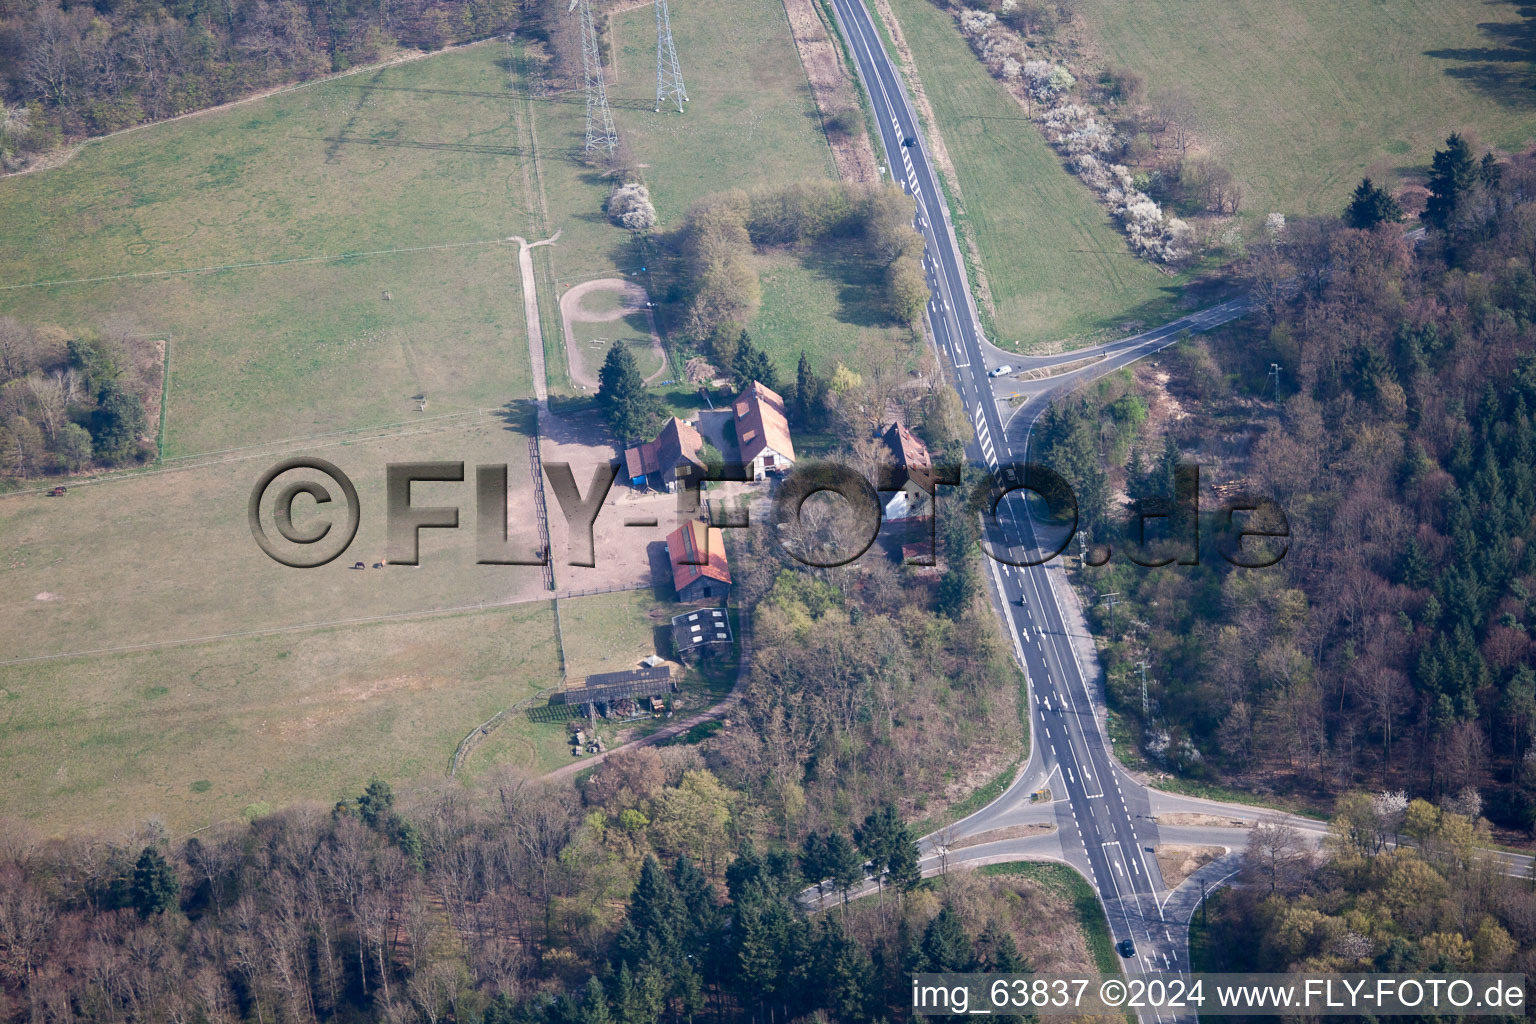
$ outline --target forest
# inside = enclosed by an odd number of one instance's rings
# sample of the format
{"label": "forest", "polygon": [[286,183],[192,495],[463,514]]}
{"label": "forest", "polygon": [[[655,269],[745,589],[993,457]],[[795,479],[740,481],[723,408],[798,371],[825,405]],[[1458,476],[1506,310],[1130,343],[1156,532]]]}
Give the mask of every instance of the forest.
{"label": "forest", "polygon": [[1529,972],[1536,963],[1536,890],[1529,879],[1507,877],[1501,864],[1477,849],[1489,840],[1485,823],[1402,794],[1350,792],[1341,797],[1322,851],[1316,851],[1279,817],[1254,828],[1235,885],[1217,895],[1192,928],[1196,968],[1219,972]]}
{"label": "forest", "polygon": [[[1110,704],[1139,730],[1143,752],[1155,766],[1186,780],[1232,784],[1327,806],[1333,796],[1357,786],[1391,789],[1457,805],[1520,833],[1536,825],[1536,678],[1530,666],[1536,590],[1536,425],[1536,160],[1480,158],[1456,135],[1434,160],[1424,238],[1408,238],[1366,181],[1350,206],[1353,220],[1378,207],[1386,213],[1362,230],[1334,218],[1291,222],[1250,251],[1244,272],[1260,311],[1208,338],[1185,341],[1162,363],[1177,380],[1181,413],[1154,430],[1146,409],[1159,398],[1150,377],[1107,379],[1058,403],[1040,426],[1041,456],[1075,482],[1093,538],[1122,541],[1132,506],[1119,495],[1166,495],[1177,464],[1206,462],[1205,486],[1253,488],[1277,500],[1289,521],[1288,551],[1271,569],[1235,569],[1218,558],[1148,570],[1121,557],[1083,572],[1097,626],[1108,638]],[[1137,662],[1155,679],[1151,721],[1142,721]],[[1116,592],[1117,606],[1094,598]]]}
{"label": "forest", "polygon": [[52,0],[8,0],[0,5],[0,170],[15,170],[65,141],[101,134],[235,100],[252,93],[376,60],[395,47],[429,50],[505,32],[516,26],[527,3],[516,0],[104,0],[95,3]]}

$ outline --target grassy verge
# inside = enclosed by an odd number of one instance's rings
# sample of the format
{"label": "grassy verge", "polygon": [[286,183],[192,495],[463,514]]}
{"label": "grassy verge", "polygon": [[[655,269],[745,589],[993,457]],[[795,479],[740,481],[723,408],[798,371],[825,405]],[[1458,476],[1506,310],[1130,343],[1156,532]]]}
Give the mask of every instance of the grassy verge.
{"label": "grassy verge", "polygon": [[892,0],[938,125],[956,172],[965,203],[951,210],[958,226],[974,236],[995,305],[994,342],[1019,349],[1049,341],[1083,342],[1120,333],[1128,323],[1152,324],[1172,317],[1182,282],[1132,255],[1117,230],[1086,188],[1072,178],[1017,104],[971,53],[948,14],[925,0]]}
{"label": "grassy verge", "polygon": [[937,813],[910,825],[913,834],[920,836],[928,835],[979,810],[1003,794],[1014,779],[1024,759],[1023,755],[1015,759],[995,777],[962,800]]}
{"label": "grassy verge", "polygon": [[1276,794],[1255,794],[1213,783],[1168,776],[1154,779],[1152,783],[1153,787],[1164,791],[1213,800],[1258,807],[1271,808],[1298,816],[1323,821],[1328,819],[1327,813],[1315,804]]}
{"label": "grassy verge", "polygon": [[[1219,972],[1223,967],[1209,927],[1204,924],[1204,910],[1197,910],[1189,925],[1189,936],[1191,971],[1196,973],[1207,972]],[[1214,909],[1226,895],[1222,889],[1208,894],[1205,909]]]}

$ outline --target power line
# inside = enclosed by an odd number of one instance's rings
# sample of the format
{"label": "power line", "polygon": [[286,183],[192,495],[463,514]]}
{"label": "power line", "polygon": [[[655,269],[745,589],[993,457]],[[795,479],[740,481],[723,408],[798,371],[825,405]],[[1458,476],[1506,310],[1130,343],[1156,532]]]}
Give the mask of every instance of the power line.
{"label": "power line", "polygon": [[1136,664],[1140,671],[1142,708],[1143,712],[1143,723],[1150,723],[1150,710],[1148,688],[1146,673],[1147,665],[1146,660],[1141,660]]}
{"label": "power line", "polygon": [[671,30],[668,0],[654,0],[657,28],[656,112],[660,111],[663,102],[675,101],[681,114],[684,110],[684,104],[688,98]]}
{"label": "power line", "polygon": [[572,7],[579,5],[582,34],[582,49],[586,105],[585,152],[600,150],[606,155],[612,156],[618,146],[618,139],[606,93],[606,85],[594,22],[589,0],[571,0]]}

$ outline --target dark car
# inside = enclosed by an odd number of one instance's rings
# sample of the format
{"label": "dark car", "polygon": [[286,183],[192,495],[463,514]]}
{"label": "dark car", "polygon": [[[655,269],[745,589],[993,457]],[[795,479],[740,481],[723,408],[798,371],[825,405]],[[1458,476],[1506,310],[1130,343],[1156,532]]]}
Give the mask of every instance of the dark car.
{"label": "dark car", "polygon": [[904,137],[902,141],[902,146],[906,148],[911,148],[917,144],[917,140],[913,137]]}
{"label": "dark car", "polygon": [[1136,956],[1136,951],[1133,942],[1128,939],[1118,943],[1116,947],[1118,954],[1124,958],[1131,958]]}

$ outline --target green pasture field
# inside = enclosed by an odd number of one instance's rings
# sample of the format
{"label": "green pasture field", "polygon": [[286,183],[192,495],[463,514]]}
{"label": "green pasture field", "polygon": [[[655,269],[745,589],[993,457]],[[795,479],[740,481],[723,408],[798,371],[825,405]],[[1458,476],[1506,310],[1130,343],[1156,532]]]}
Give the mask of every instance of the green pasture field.
{"label": "green pasture field", "polygon": [[1361,175],[1423,170],[1450,131],[1470,132],[1486,144],[1517,152],[1529,147],[1536,132],[1536,76],[1531,60],[1536,37],[1536,15],[1531,7],[1502,0],[1362,0],[1350,3],[1274,3],[1263,0],[1139,0],[1135,4],[1088,0],[1083,12],[1101,42],[1107,62],[1141,72],[1151,92],[1180,88],[1195,102],[1200,137],[1245,186],[1248,213],[1338,214]]}
{"label": "green pasture field", "polygon": [[989,328],[997,345],[1021,350],[1049,342],[1086,343],[1124,334],[1129,323],[1153,325],[1175,317],[1180,281],[1132,254],[1119,231],[1088,189],[1071,176],[1020,107],[971,52],[950,15],[926,0],[892,0],[892,5],[915,58],[916,69],[939,123],[937,127],[953,162],[962,194],[957,227],[975,240],[996,309]]}
{"label": "green pasture field", "polygon": [[643,589],[565,599],[560,602],[560,621],[568,661],[567,673],[572,685],[579,686],[587,675],[638,668],[640,660],[652,654],[670,657],[670,618],[682,611],[676,603],[655,601],[651,588]]}
{"label": "green pasture field", "polygon": [[[541,601],[473,614],[342,627],[0,668],[0,816],[30,820],[47,833],[133,825],[158,816],[177,832],[265,807],[276,808],[297,800],[333,801],[353,796],[373,776],[397,780],[444,773],[459,741],[494,712],[560,680],[551,605]],[[553,766],[564,747],[563,728],[524,722],[518,728],[526,742],[499,760],[532,770]]]}
{"label": "green pasture field", "polygon": [[643,311],[630,314],[620,319],[604,321],[573,321],[571,325],[572,334],[580,350],[580,357],[595,377],[613,343],[618,340],[630,349],[642,377],[648,378],[661,369],[663,360],[654,351],[646,315]]}
{"label": "green pasture field", "polygon": [[[175,456],[404,420],[423,392],[436,412],[493,407],[531,392],[515,248],[500,240],[527,230],[527,201],[518,167],[529,157],[518,145],[497,46],[480,46],[324,84],[89,145],[59,169],[0,181],[0,286],[89,278],[112,279],[34,288],[0,287],[0,314],[74,330],[112,326],[134,333],[172,336],[165,454]],[[371,255],[166,276],[165,272],[347,254]]]}
{"label": "green pasture field", "polygon": [[814,249],[806,253],[772,252],[758,255],[756,262],[763,296],[759,311],[747,328],[754,342],[774,359],[781,384],[793,380],[801,351],[805,351],[817,372],[830,375],[839,362],[854,365],[854,355],[863,345],[874,352],[883,352],[899,364],[914,365],[920,354],[920,340],[910,331],[894,324],[885,311],[882,271],[864,259],[841,253],[837,261]]}
{"label": "green pasture field", "polygon": [[[515,413],[510,424],[501,416],[444,417],[380,437],[337,438],[296,449],[256,449],[164,471],[129,473],[71,486],[66,496],[53,499],[38,491],[0,497],[0,652],[0,662],[244,632],[546,597],[538,567],[476,565],[474,467],[481,463],[507,463],[513,540],[531,553],[540,545],[531,518],[532,498],[523,413]],[[317,569],[290,568],[272,561],[258,548],[247,522],[247,502],[260,474],[279,460],[298,453],[326,458],[353,479],[361,504],[360,527],[346,554]],[[414,505],[458,505],[460,529],[420,531],[420,567],[350,568],[358,560],[369,566],[386,558],[385,474],[387,462],[463,460],[466,482],[416,483],[411,491]],[[296,523],[303,526],[314,503],[304,497],[295,502]],[[343,500],[335,484],[326,484],[339,508]],[[262,516],[268,532],[274,532],[269,510]]]}

